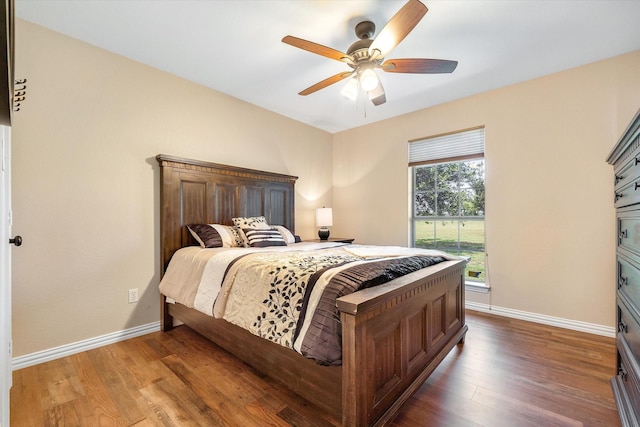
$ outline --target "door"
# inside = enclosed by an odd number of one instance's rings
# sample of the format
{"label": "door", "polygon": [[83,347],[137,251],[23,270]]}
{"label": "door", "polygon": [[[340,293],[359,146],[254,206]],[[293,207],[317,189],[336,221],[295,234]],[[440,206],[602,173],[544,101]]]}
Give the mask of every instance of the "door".
{"label": "door", "polygon": [[0,172],[0,306],[0,427],[9,427],[9,408],[10,390],[12,382],[11,359],[12,344],[11,339],[11,246],[9,242],[11,238],[11,176],[10,172],[11,156],[11,134],[10,127],[0,125],[0,133],[2,153]]}

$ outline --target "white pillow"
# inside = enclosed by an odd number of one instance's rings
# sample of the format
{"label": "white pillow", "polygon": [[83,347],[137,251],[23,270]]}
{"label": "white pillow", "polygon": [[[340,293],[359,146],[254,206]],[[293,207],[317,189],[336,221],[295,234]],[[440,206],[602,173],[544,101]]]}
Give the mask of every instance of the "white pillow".
{"label": "white pillow", "polygon": [[267,222],[265,216],[258,216],[256,217],[237,217],[232,219],[235,226],[241,229],[249,228],[258,229],[270,229],[271,227]]}
{"label": "white pillow", "polygon": [[274,226],[279,232],[282,236],[284,240],[287,244],[295,243],[295,237],[292,232],[285,227],[283,226]]}

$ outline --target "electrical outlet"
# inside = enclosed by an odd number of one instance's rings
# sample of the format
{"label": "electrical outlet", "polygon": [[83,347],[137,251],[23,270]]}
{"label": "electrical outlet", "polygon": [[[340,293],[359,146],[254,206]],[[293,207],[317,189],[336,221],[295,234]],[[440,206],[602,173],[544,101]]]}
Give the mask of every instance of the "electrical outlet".
{"label": "electrical outlet", "polygon": [[138,302],[138,288],[128,289],[128,302],[130,303],[134,303]]}

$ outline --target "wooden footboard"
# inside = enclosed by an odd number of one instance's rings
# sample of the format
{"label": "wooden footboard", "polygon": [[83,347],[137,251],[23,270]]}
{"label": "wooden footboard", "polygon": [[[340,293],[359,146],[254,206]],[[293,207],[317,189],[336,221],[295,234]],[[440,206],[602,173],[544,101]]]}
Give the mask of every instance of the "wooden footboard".
{"label": "wooden footboard", "polygon": [[462,341],[467,330],[464,318],[464,289],[463,276],[465,263],[461,261],[449,261],[433,267],[429,276],[417,272],[381,286],[368,289],[346,296],[338,300],[343,326],[343,377],[342,382],[343,426],[383,425],[392,418],[400,407],[425,380],[456,344]]}

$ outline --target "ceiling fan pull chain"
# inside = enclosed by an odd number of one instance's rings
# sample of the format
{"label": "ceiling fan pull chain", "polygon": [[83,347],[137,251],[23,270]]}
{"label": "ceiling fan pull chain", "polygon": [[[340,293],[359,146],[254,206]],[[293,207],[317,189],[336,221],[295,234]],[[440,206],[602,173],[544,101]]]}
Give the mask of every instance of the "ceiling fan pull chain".
{"label": "ceiling fan pull chain", "polygon": [[[367,102],[363,102],[364,112],[364,117],[367,118]],[[363,96],[365,96],[366,98],[367,93],[363,91]]]}

